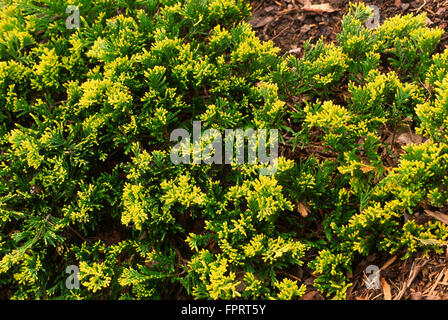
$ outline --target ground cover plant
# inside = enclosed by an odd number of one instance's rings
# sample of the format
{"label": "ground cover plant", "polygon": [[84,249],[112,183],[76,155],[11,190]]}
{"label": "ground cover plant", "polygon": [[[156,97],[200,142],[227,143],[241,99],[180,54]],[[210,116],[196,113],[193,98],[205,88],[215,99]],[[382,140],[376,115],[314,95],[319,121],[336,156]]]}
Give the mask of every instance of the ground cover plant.
{"label": "ground cover plant", "polygon": [[[373,10],[361,3],[351,5],[335,43],[328,43],[323,39],[305,44],[303,56],[281,55],[273,43],[260,40],[247,22],[251,10],[247,2],[239,0],[162,0],[59,1],[2,0],[0,20],[0,290],[7,298],[16,299],[251,299],[299,299],[306,293],[307,285],[295,274],[299,268],[309,268],[315,276],[313,285],[329,298],[345,300],[351,273],[360,259],[374,252],[398,254],[405,260],[418,250],[444,252],[448,231],[443,219],[414,219],[418,213],[441,211],[448,203],[448,51],[435,53],[444,30],[426,27],[426,15],[395,16],[374,29],[367,29],[365,25]],[[274,175],[261,175],[264,163],[203,164],[174,164],[170,156],[175,145],[169,134],[180,127],[192,133],[194,121],[200,121],[203,129],[279,129],[280,151]],[[66,7],[79,6],[80,28],[66,28]],[[79,269],[80,288],[67,286],[67,268],[73,266]],[[394,152],[394,142],[387,139],[391,132],[408,141],[399,153]],[[287,155],[300,152],[299,160]],[[194,142],[185,147],[195,149]]]}

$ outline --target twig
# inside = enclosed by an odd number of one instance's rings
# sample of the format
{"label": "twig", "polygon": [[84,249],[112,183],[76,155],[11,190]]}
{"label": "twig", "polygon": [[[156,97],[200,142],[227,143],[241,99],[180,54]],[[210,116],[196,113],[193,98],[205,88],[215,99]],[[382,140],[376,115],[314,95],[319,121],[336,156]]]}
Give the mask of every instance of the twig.
{"label": "twig", "polygon": [[287,27],[280,31],[277,35],[270,39],[270,40],[274,40],[275,39],[279,36],[285,31],[291,27],[289,26],[287,26]]}
{"label": "twig", "polygon": [[424,0],[424,3],[417,9],[416,13],[417,13],[427,4],[426,0]]}
{"label": "twig", "polygon": [[257,11],[264,3],[264,1],[260,1],[259,4],[251,11],[253,12]]}
{"label": "twig", "polygon": [[382,268],[377,272],[379,272],[387,268],[394,263],[397,257],[395,256],[393,257],[384,264]]}
{"label": "twig", "polygon": [[433,293],[439,283],[441,279],[444,274],[445,273],[443,271],[445,271],[445,270],[441,271],[443,272],[440,272],[439,276],[437,277],[436,281],[431,289],[429,293],[429,295],[433,295]]}
{"label": "twig", "polygon": [[[43,227],[42,227],[39,232],[36,238],[35,237],[35,242],[37,242],[40,238],[43,232]],[[49,222],[48,221],[51,215],[49,214],[48,214],[45,219],[45,222]]]}
{"label": "twig", "polygon": [[288,273],[283,271],[279,271],[279,273],[283,274],[296,280],[300,282],[303,280],[301,279],[300,278]]}
{"label": "twig", "polygon": [[73,232],[84,241],[86,241],[84,242],[88,241],[87,239],[80,234],[77,230],[70,226],[67,227]]}

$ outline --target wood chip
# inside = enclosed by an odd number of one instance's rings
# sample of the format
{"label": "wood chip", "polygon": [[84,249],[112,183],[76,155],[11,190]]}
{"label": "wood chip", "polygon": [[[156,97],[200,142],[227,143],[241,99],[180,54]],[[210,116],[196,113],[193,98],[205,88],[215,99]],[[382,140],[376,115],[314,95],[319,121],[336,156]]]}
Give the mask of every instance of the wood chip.
{"label": "wood chip", "polygon": [[389,284],[385,278],[381,277],[381,285],[383,292],[384,296],[384,300],[392,300],[391,289],[391,288]]}
{"label": "wood chip", "polygon": [[445,272],[443,280],[442,279],[441,284],[444,283],[442,284],[448,283],[447,279],[448,281],[448,268]]}
{"label": "wood chip", "polygon": [[394,263],[397,258],[397,256],[395,256],[393,257],[386,262],[380,270],[380,271],[384,270]]}
{"label": "wood chip", "polygon": [[274,17],[270,16],[265,16],[267,17],[261,17],[255,18],[248,22],[252,25],[253,28],[260,28],[270,23],[274,20]]}
{"label": "wood chip", "polygon": [[446,224],[448,224],[448,215],[442,213],[438,211],[436,211],[424,210],[426,214],[427,214],[432,217]]}
{"label": "wood chip", "polygon": [[311,0],[306,0],[308,1],[304,1],[304,5],[302,8],[302,10],[306,12],[310,12],[319,14],[323,14],[324,12],[329,13],[337,11],[328,3],[318,4],[314,4],[314,6],[311,2]]}
{"label": "wood chip", "polygon": [[275,6],[269,6],[265,8],[264,7],[264,11],[268,13],[277,9],[277,7]]}
{"label": "wood chip", "polygon": [[288,51],[288,53],[293,54],[299,54],[301,51],[301,47],[297,47],[299,48],[295,48]]}

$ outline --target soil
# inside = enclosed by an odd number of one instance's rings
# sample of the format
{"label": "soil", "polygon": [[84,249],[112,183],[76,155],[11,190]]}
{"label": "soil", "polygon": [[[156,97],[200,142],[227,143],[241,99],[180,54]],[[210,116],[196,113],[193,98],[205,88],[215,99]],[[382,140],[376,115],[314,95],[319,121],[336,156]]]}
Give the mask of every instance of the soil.
{"label": "soil", "polygon": [[[354,285],[349,289],[347,298],[353,300],[443,300],[448,299],[448,252],[426,255],[420,252],[406,260],[401,260],[402,253],[394,256],[383,254],[373,254],[358,263],[356,269],[348,276]],[[316,42],[322,36],[325,42],[334,42],[341,28],[341,18],[347,13],[350,0],[252,0],[252,17],[250,22],[261,39],[267,41],[272,40],[281,50],[281,54],[288,54],[301,55],[304,41]],[[427,13],[427,25],[431,27],[438,27],[446,31],[436,51],[442,52],[448,44],[448,0],[439,1],[427,0],[384,0],[361,1],[376,6],[379,11],[379,23],[398,14],[414,14]],[[288,270],[288,276],[303,280],[308,288],[303,300],[320,300],[325,298],[312,286],[314,277],[307,268],[296,270]],[[365,271],[369,265],[377,266],[380,270],[379,287],[375,289],[367,289],[366,282],[368,276]],[[355,0],[351,2],[361,2]]]}

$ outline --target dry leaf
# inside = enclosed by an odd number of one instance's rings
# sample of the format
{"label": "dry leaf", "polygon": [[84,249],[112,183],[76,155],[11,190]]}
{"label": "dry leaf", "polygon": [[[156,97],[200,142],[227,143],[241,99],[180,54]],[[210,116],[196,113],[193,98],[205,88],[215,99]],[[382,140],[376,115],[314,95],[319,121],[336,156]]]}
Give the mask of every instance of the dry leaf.
{"label": "dry leaf", "polygon": [[424,210],[426,214],[427,214],[432,217],[446,224],[448,224],[448,215],[442,213],[437,211],[435,212],[428,210]]}
{"label": "dry leaf", "polygon": [[421,144],[424,141],[422,136],[415,134],[411,132],[405,132],[403,133],[402,133],[397,137],[396,142],[401,145],[417,144]]}
{"label": "dry leaf", "polygon": [[305,218],[306,217],[308,216],[309,210],[302,202],[299,202],[297,205],[297,210],[301,215],[301,216]]}
{"label": "dry leaf", "polygon": [[395,7],[397,7],[397,8],[401,6],[401,0],[395,0]]}
{"label": "dry leaf", "polygon": [[413,118],[410,116],[405,117],[402,121],[408,123],[412,123],[413,122]]}
{"label": "dry leaf", "polygon": [[375,167],[364,164],[361,164],[361,168],[360,168],[363,173],[367,173],[372,171],[375,170]]}
{"label": "dry leaf", "polygon": [[384,300],[392,300],[391,289],[390,285],[388,283],[385,278],[381,277],[381,285],[383,292],[384,296]]}

